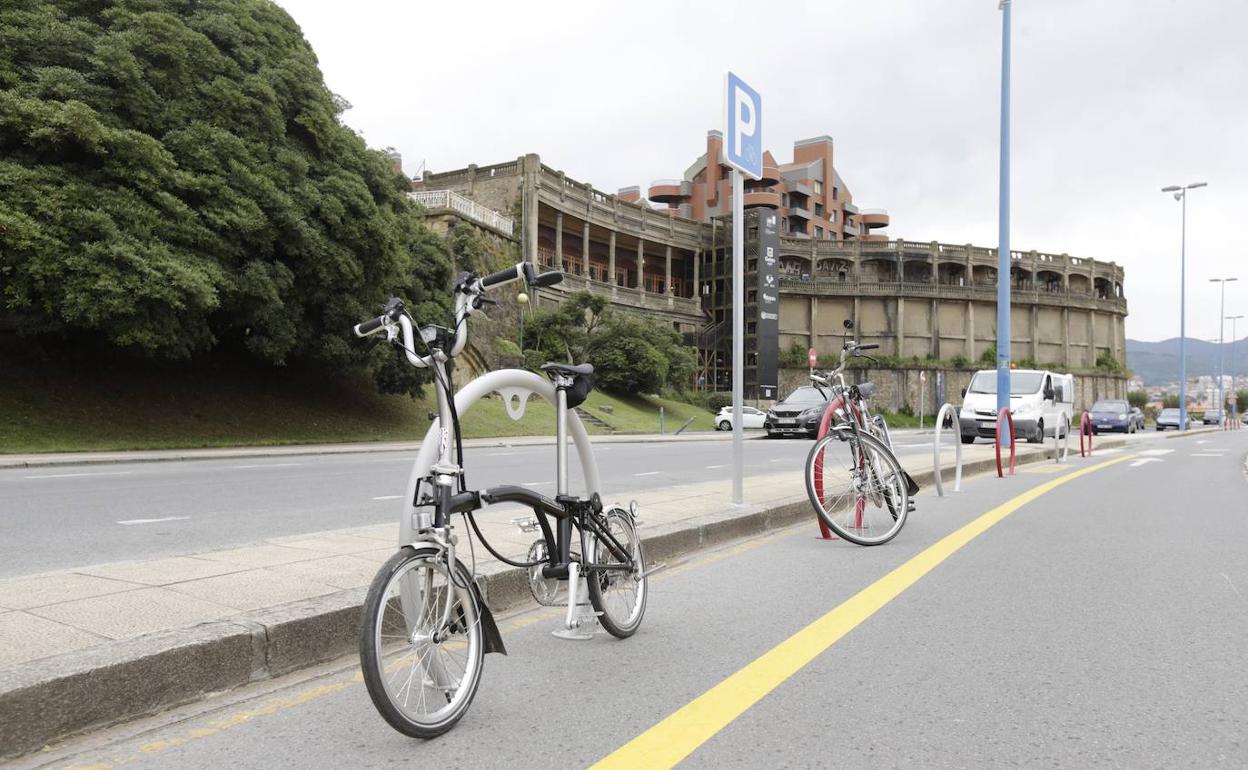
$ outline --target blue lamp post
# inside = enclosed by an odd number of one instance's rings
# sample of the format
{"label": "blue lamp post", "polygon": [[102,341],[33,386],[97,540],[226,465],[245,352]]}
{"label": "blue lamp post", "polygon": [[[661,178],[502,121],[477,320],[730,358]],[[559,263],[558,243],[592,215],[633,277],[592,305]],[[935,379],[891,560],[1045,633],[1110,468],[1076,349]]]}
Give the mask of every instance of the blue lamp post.
{"label": "blue lamp post", "polygon": [[1173,192],[1175,199],[1181,202],[1181,255],[1180,310],[1179,392],[1180,412],[1180,431],[1186,431],[1188,427],[1187,422],[1185,356],[1185,237],[1186,215],[1186,195],[1188,190],[1208,186],[1204,181],[1183,186],[1169,186],[1162,188],[1162,192]]}
{"label": "blue lamp post", "polygon": [[999,214],[998,274],[997,279],[997,412],[1010,406],[1011,307],[1011,255],[1009,241],[1009,203],[1010,181],[1009,171],[1010,149],[1010,34],[1011,0],[1001,0],[999,7],[1003,12],[1001,90],[1000,145]]}

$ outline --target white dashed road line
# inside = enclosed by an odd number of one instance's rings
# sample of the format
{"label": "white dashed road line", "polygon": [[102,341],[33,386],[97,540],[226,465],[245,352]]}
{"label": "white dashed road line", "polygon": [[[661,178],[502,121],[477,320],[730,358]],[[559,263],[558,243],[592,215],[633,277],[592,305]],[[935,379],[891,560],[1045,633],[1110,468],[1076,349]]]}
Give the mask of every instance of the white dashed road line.
{"label": "white dashed road line", "polygon": [[381,501],[399,499],[403,497],[403,495],[387,495],[383,496],[378,496],[370,498],[375,501]]}
{"label": "white dashed road line", "polygon": [[120,525],[136,525],[167,522],[172,521],[190,520],[190,516],[175,516],[168,517],[145,519],[134,519],[117,521],[116,523]]}
{"label": "white dashed road line", "polygon": [[102,476],[130,475],[133,471],[112,471],[108,472],[91,472],[75,473],[51,474],[29,475],[23,477],[26,479],[43,479],[66,478]]}

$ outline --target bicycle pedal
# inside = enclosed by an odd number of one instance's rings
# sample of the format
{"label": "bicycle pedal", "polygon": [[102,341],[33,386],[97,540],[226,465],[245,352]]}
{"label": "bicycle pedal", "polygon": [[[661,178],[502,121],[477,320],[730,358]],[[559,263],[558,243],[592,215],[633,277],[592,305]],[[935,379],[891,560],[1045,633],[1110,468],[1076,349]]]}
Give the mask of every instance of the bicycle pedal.
{"label": "bicycle pedal", "polygon": [[521,533],[530,533],[540,530],[539,522],[535,516],[523,516],[513,518],[509,521],[512,525],[516,526]]}

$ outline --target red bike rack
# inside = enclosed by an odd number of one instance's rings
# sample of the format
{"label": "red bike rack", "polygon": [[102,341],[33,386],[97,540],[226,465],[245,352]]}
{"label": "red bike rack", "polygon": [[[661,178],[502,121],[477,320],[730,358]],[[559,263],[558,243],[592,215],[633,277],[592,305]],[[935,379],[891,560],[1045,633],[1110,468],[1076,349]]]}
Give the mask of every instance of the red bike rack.
{"label": "red bike rack", "polygon": [[[839,396],[831,401],[823,414],[817,435],[816,440],[821,439],[827,435],[836,412],[844,408],[844,400]],[[816,458],[813,471],[815,491],[816,495],[822,500],[823,489],[822,480],[822,456]],[[828,540],[839,539],[817,515],[817,521],[820,527],[821,539]],[[859,498],[856,503],[856,524],[861,527],[861,520],[865,507],[865,498]],[[861,414],[855,405],[852,409],[855,419],[861,420]]]}
{"label": "red bike rack", "polygon": [[1010,449],[1009,460],[1009,471],[1011,475],[1015,475],[1016,447],[1016,438],[1011,411],[1007,408],[1002,408],[997,417],[994,445],[995,443],[996,463],[998,477],[1004,477],[1001,459],[1002,418],[1005,418],[1009,426]]}
{"label": "red bike rack", "polygon": [[[1090,415],[1087,411],[1083,411],[1081,415],[1080,436],[1080,457],[1091,456],[1093,444],[1093,436],[1092,421]],[[1086,454],[1084,445],[1085,435],[1087,440],[1086,449]]]}

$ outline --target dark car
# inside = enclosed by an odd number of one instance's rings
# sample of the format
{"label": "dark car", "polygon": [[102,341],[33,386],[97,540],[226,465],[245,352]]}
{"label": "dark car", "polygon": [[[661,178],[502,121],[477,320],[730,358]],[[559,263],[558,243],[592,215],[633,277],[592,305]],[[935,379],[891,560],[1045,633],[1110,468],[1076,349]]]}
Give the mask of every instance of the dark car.
{"label": "dark car", "polygon": [[[1159,414],[1155,423],[1155,430],[1162,431],[1169,428],[1180,429],[1180,410],[1177,408],[1165,408]],[[1183,428],[1190,427],[1191,419],[1189,415],[1187,422],[1188,424]]]}
{"label": "dark car", "polygon": [[768,410],[764,423],[764,427],[769,437],[788,435],[815,437],[827,402],[825,395],[813,386],[803,386],[798,388]]}
{"label": "dark car", "polygon": [[1202,424],[1207,425],[1220,425],[1223,421],[1223,412],[1218,409],[1209,409],[1204,412],[1202,420]]}
{"label": "dark car", "polygon": [[1133,433],[1137,430],[1135,417],[1128,402],[1124,400],[1099,400],[1093,404],[1090,413],[1093,433],[1097,434],[1101,432],[1118,431],[1126,433]]}

